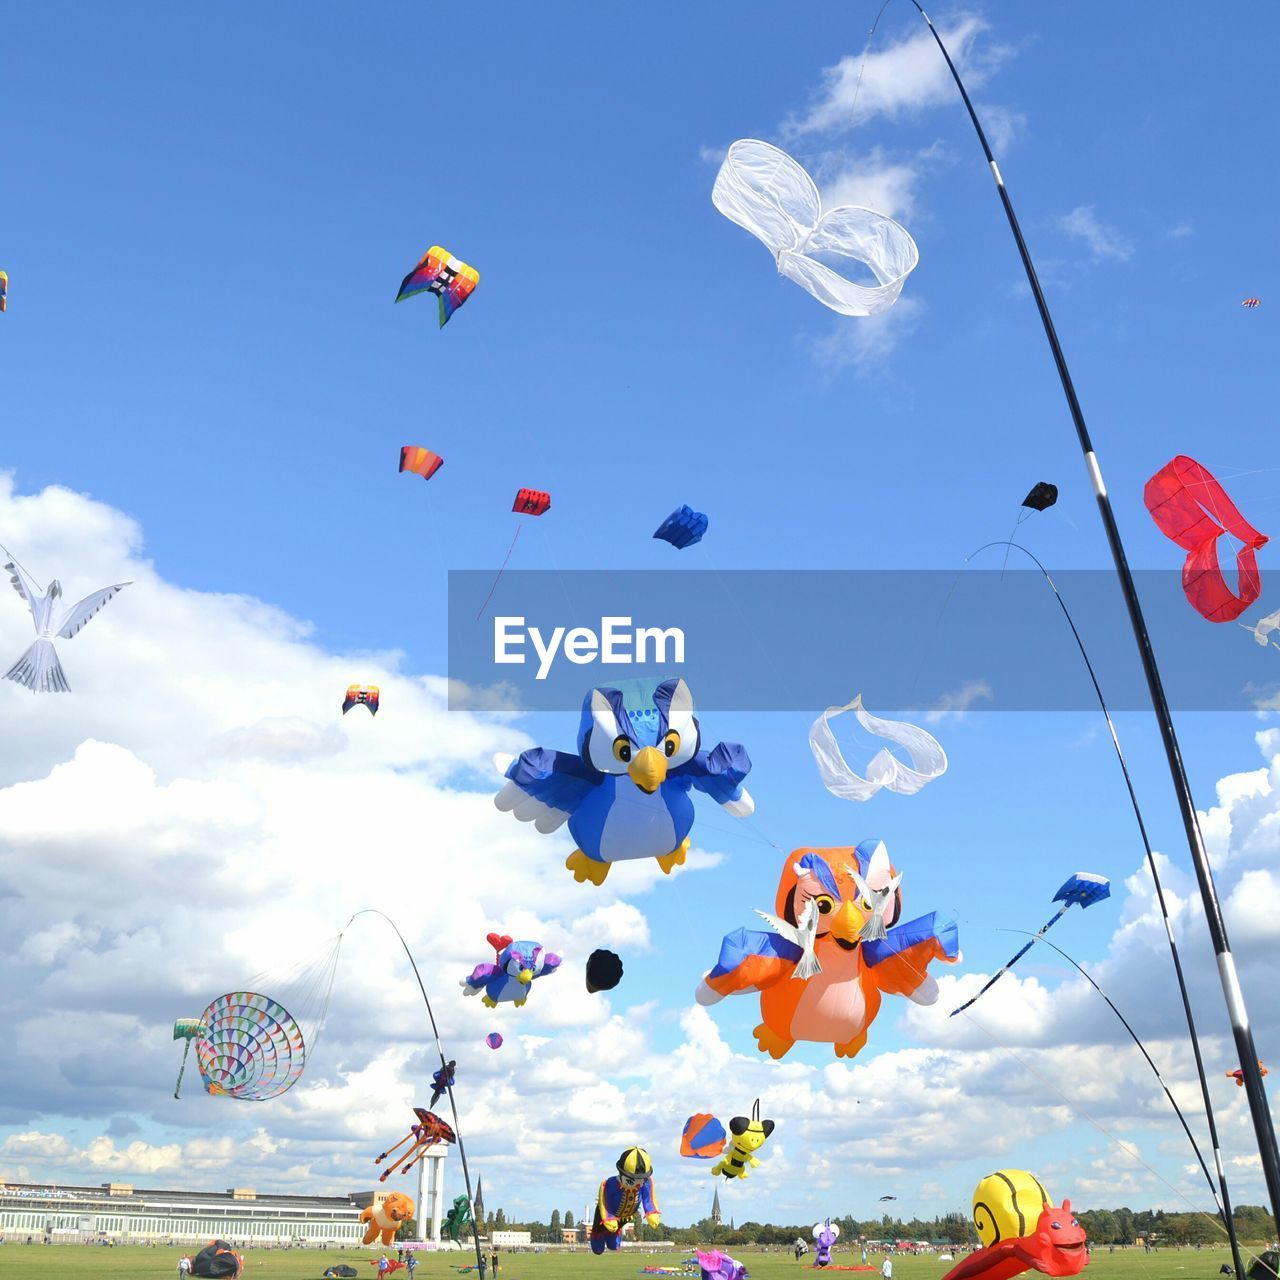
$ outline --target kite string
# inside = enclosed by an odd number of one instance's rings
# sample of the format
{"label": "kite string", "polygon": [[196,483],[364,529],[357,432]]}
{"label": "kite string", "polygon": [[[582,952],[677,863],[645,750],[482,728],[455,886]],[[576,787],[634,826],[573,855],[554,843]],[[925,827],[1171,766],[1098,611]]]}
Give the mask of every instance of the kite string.
{"label": "kite string", "polygon": [[36,585],[43,595],[47,588],[41,585],[35,577],[18,558],[15,554],[10,551],[1,541],[0,543],[0,551],[3,551],[8,560],[19,567]]}
{"label": "kite string", "polygon": [[864,46],[854,93],[849,112],[850,125],[856,125],[856,109],[870,48],[879,22],[891,0],[884,0],[868,33],[866,42]]}
{"label": "kite string", "polygon": [[484,613],[497,587],[514,550],[524,524],[518,524],[516,531],[503,562],[485,599],[476,615],[477,622]]}

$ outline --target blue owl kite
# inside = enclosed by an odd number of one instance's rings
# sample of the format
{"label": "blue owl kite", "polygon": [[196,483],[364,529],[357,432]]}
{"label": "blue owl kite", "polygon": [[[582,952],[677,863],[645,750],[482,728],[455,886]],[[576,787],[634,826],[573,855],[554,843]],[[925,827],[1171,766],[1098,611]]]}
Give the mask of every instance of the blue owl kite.
{"label": "blue owl kite", "polygon": [[604,687],[591,690],[584,701],[579,729],[577,755],[541,748],[528,749],[505,767],[506,784],[494,799],[497,807],[549,834],[567,821],[577,847],[565,862],[579,883],[603,884],[613,862],[653,857],[667,874],[685,861],[694,814],[691,788],[701,789],[733,816],[746,817],[754,811],[754,802],[742,784],[752,765],[744,746],[721,742],[709,751],[701,750],[701,734],[690,690],[683,679],[668,679],[656,685],[648,681],[629,682],[624,688]]}

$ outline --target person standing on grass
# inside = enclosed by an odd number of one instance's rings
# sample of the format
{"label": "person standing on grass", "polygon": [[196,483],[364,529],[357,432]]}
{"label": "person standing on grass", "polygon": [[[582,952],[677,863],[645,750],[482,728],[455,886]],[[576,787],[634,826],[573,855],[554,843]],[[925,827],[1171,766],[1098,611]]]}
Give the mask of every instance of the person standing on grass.
{"label": "person standing on grass", "polygon": [[892,1258],[886,1253],[881,1269],[881,1273],[883,1280],[892,1280],[893,1270]]}
{"label": "person standing on grass", "polygon": [[418,1264],[415,1251],[410,1251],[406,1261],[406,1265],[408,1272],[409,1280],[413,1280],[414,1273]]}

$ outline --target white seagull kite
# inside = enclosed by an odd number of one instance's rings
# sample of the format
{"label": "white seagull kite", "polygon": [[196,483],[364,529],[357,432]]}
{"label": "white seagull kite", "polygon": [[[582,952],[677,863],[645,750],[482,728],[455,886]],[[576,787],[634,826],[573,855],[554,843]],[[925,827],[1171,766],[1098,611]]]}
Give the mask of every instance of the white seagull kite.
{"label": "white seagull kite", "polygon": [[104,588],[84,598],[56,619],[55,612],[62,595],[61,584],[54,578],[45,593],[41,593],[36,585],[21,568],[11,561],[5,565],[14,588],[25,600],[33,617],[37,638],[6,674],[5,678],[16,682],[35,692],[69,692],[70,688],[53,643],[54,636],[66,639],[74,637],[111,598],[130,583],[123,583]]}

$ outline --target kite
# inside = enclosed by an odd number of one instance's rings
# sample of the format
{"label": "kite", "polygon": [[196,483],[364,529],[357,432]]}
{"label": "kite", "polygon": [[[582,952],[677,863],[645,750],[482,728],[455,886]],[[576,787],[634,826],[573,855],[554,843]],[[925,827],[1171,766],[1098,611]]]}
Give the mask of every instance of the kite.
{"label": "kite", "polygon": [[72,639],[118,592],[131,583],[126,582],[100,589],[64,611],[58,609],[63,590],[58,580],[52,580],[46,592],[41,592],[35,583],[15,561],[11,560],[5,565],[14,588],[27,604],[32,616],[37,638],[4,676],[34,692],[69,692],[70,688],[53,643],[54,638]]}
{"label": "kite", "polygon": [[[733,142],[717,175],[711,199],[722,214],[760,239],[774,256],[778,272],[794,281],[829,308],[846,316],[871,316],[886,312],[899,297],[906,278],[919,262],[919,249],[906,229],[889,217],[858,206],[840,206],[823,211],[819,191],[807,172],[790,155],[762,141],[749,139]],[[839,275],[819,258],[837,255],[862,263],[876,283],[858,283]]]}
{"label": "kite", "polygon": [[707,530],[709,522],[705,514],[694,510],[686,504],[674,511],[663,521],[653,535],[653,539],[667,541],[678,550],[682,550],[701,541]]}
{"label": "kite", "polygon": [[[1227,1078],[1234,1079],[1238,1087],[1244,1087],[1244,1073],[1242,1068],[1236,1068],[1235,1070],[1226,1072],[1225,1074]],[[1258,1067],[1260,1075],[1265,1077],[1270,1073],[1262,1061],[1258,1059]]]}
{"label": "kite", "polygon": [[816,1246],[814,1266],[819,1267],[826,1267],[830,1265],[832,1249],[840,1233],[839,1225],[826,1218],[823,1222],[815,1224],[812,1230],[812,1236]]}
{"label": "kite", "polygon": [[758,1098],[754,1104],[751,1118],[736,1116],[730,1122],[729,1131],[732,1136],[727,1152],[711,1170],[712,1176],[724,1175],[727,1179],[745,1179],[749,1174],[750,1167],[758,1167],[761,1163],[754,1153],[765,1143],[776,1127],[773,1120],[760,1120],[760,1104]]}
{"label": "kite", "polygon": [[974,1193],[973,1221],[982,1245],[945,1274],[942,1280],[1007,1280],[1031,1268],[1051,1277],[1076,1276],[1089,1263],[1085,1232],[1073,1215],[1069,1199],[1055,1208],[1039,1181],[1023,1170],[1001,1170],[981,1180]]}
{"label": "kite", "polygon": [[728,1141],[728,1134],[723,1124],[714,1116],[708,1113],[696,1113],[686,1121],[681,1135],[680,1152],[681,1157],[704,1160],[716,1158],[721,1155]]}
{"label": "kite", "polygon": [[1056,485],[1046,482],[1037,482],[1030,491],[1022,503],[1022,507],[1035,511],[1043,511],[1051,507],[1056,503],[1058,496],[1058,490]]}
{"label": "kite", "polygon": [[484,992],[482,1001],[487,1008],[495,1008],[500,1002],[511,1002],[520,1009],[527,1001],[532,983],[536,978],[553,974],[561,964],[561,957],[543,948],[542,944],[531,941],[515,941],[508,935],[489,933],[486,940],[496,953],[496,963],[482,963],[477,965],[469,976],[460,981],[465,996],[472,996]]}
{"label": "kite", "polygon": [[0,313],[7,311],[7,299],[8,277],[6,271],[0,270]]}
{"label": "kite", "polygon": [[433,1109],[444,1094],[455,1086],[456,1060],[452,1060],[432,1074],[433,1092],[429,1105]]}
{"label": "kite", "polygon": [[696,1255],[700,1273],[700,1280],[745,1280],[750,1275],[745,1265],[717,1249],[704,1251],[698,1248]]}
{"label": "kite", "polygon": [[1077,872],[1062,885],[1054,896],[1053,901],[1062,903],[1061,907],[1023,947],[995,974],[991,977],[973,997],[955,1009],[949,1016],[953,1017],[967,1009],[992,987],[1069,910],[1070,906],[1078,904],[1083,910],[1110,897],[1110,881],[1097,873]]}
{"label": "kite", "polygon": [[368,1265],[378,1268],[379,1278],[392,1275],[397,1271],[404,1268],[406,1264],[398,1260],[384,1259],[368,1259]]}
{"label": "kite", "polygon": [[354,684],[348,686],[342,706],[342,711],[344,715],[356,705],[365,705],[372,715],[376,715],[379,707],[380,693],[379,687],[372,685],[367,686]]}
{"label": "kite", "polygon": [[270,997],[254,992],[242,991],[225,994],[210,1004],[198,1020],[208,1029],[196,1036],[197,1061],[207,1094],[249,1101],[264,1101],[286,1092],[300,1077],[305,1066],[306,1048],[301,1029],[288,1011]]}
{"label": "kite", "polygon": [[185,1041],[183,1057],[176,1083],[174,1097],[179,1099],[181,1083],[185,1069],[192,1039],[201,1036],[207,1035],[209,1029],[207,1025],[198,1019],[179,1019],[174,1023],[173,1040],[184,1039]]}
{"label": "kite", "polygon": [[1260,306],[1260,299],[1255,297],[1251,297],[1243,300],[1241,306],[1247,309],[1255,309]]}
{"label": "kite", "polygon": [[648,1227],[657,1228],[662,1221],[657,1207],[652,1179],[653,1167],[648,1153],[643,1148],[633,1147],[623,1152],[616,1163],[617,1174],[601,1181],[589,1239],[592,1252],[600,1256],[606,1249],[618,1251],[622,1225],[632,1221],[638,1210],[642,1211]]}
{"label": "kite", "polygon": [[880,1202],[889,1201],[896,1201],[897,1197],[893,1195],[886,1195],[879,1197]]}
{"label": "kite", "polygon": [[400,473],[408,471],[420,476],[425,480],[430,480],[443,465],[445,459],[425,447],[406,445],[401,448],[399,468]]}
{"label": "kite", "polygon": [[192,1260],[190,1275],[211,1280],[237,1280],[242,1275],[244,1264],[243,1256],[236,1253],[231,1244],[222,1240],[215,1240],[206,1245]]}
{"label": "kite", "polygon": [[[940,922],[936,912],[900,925],[901,891],[885,893],[897,878],[883,843],[870,839],[853,848],[800,849],[787,856],[778,886],[774,916],[758,911],[774,932],[740,929],[724,937],[718,962],[695,991],[698,1004],[711,1005],[734,993],[759,992],[762,1021],[754,1030],[759,1050],[779,1060],[799,1041],[832,1044],[837,1057],[852,1058],[865,1046],[869,1029],[879,1011],[883,993],[902,995],[923,1006],[936,1003],[939,988],[926,969],[935,958],[950,963],[958,958],[958,932],[954,922]],[[874,902],[859,885],[876,891]]]}
{"label": "kite", "polygon": [[1280,629],[1280,609],[1260,619],[1253,627],[1246,623],[1239,624],[1251,631],[1257,644],[1264,647],[1273,642],[1279,648],[1280,644],[1270,639],[1273,633]]}
{"label": "kite", "polygon": [[396,1144],[375,1158],[375,1164],[380,1164],[407,1144],[407,1150],[393,1161],[379,1176],[379,1181],[384,1182],[394,1173],[398,1171],[405,1175],[424,1156],[429,1148],[436,1145],[456,1142],[455,1132],[443,1119],[426,1109],[414,1106],[413,1111],[418,1121],[411,1126],[408,1134]]}
{"label": "kite", "polygon": [[596,949],[588,958],[585,968],[586,989],[591,993],[615,989],[619,984],[623,975],[623,967],[621,959],[614,952],[604,949]]}
{"label": "kite", "polygon": [[496,1032],[492,1032],[485,1036],[485,1044],[492,1050],[500,1048],[504,1041],[502,1035]]}
{"label": "kite", "polygon": [[358,1221],[367,1225],[362,1242],[366,1246],[379,1241],[384,1248],[390,1246],[403,1223],[413,1218],[415,1210],[415,1204],[412,1198],[400,1192],[390,1192],[377,1206],[371,1205],[361,1212]]}
{"label": "kite", "polygon": [[[882,788],[904,795],[915,795],[929,782],[945,773],[948,763],[944,750],[933,736],[914,725],[875,717],[864,708],[860,693],[848,705],[828,707],[810,727],[809,744],[823,782],[828,791],[839,798],[866,802]],[[830,719],[850,711],[866,731],[904,748],[912,761],[909,767],[892,754],[889,748],[882,748],[867,764],[864,777],[853,771],[847,763],[830,726]]]}
{"label": "kite", "polygon": [[513,503],[512,512],[536,516],[542,516],[551,507],[551,498],[548,492],[524,488],[520,488],[517,493]]}
{"label": "kite", "polygon": [[441,1231],[457,1244],[462,1228],[471,1226],[473,1222],[469,1198],[465,1195],[460,1195],[455,1198],[442,1223]]}
{"label": "kite", "polygon": [[653,681],[629,681],[622,687],[593,688],[584,699],[579,726],[577,755],[541,748],[529,749],[505,766],[506,784],[494,799],[497,807],[547,834],[566,822],[577,846],[565,862],[577,882],[602,885],[614,862],[654,857],[666,875],[686,860],[694,817],[691,789],[706,793],[734,817],[745,817],[754,811],[754,802],[742,784],[752,764],[744,746],[721,742],[710,751],[701,750],[701,731],[690,690],[683,679],[669,679],[655,685]]}
{"label": "kite", "polygon": [[[1258,599],[1261,589],[1255,552],[1270,540],[1246,522],[1218,481],[1199,462],[1180,454],[1152,477],[1144,488],[1145,503],[1160,531],[1189,553],[1182,568],[1182,585],[1188,600],[1200,615],[1215,624],[1233,620]],[[1218,555],[1218,539],[1225,532],[1243,543],[1236,557],[1237,591],[1233,592],[1224,578]]]}
{"label": "kite", "polygon": [[479,273],[437,245],[430,248],[417,265],[403,280],[395,300],[396,303],[425,292],[436,293],[439,303],[439,325],[442,329],[455,312],[465,303],[479,282]]}

